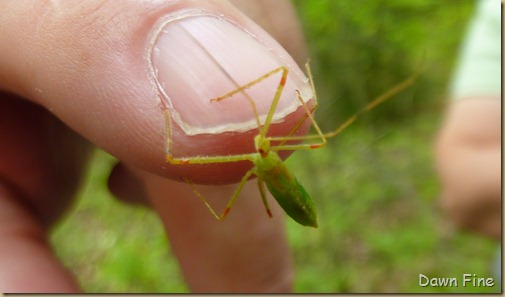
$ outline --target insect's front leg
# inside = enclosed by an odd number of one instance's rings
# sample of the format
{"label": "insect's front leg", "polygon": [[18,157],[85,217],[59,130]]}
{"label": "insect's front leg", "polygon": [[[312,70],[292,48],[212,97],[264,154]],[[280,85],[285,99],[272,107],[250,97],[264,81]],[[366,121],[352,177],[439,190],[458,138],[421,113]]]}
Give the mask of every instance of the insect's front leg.
{"label": "insect's front leg", "polygon": [[166,162],[177,165],[200,164],[206,164],[227,163],[243,161],[249,161],[253,162],[255,154],[244,154],[230,155],[208,156],[199,156],[179,157],[175,157],[172,153],[171,120],[170,114],[167,108],[164,110],[166,125]]}
{"label": "insect's front leg", "polygon": [[[294,130],[291,130],[287,136],[273,137],[267,138],[271,141],[275,142],[279,142],[279,144],[271,147],[271,149],[275,151],[286,150],[314,149],[324,147],[327,142],[326,135],[322,133],[321,129],[314,118],[313,112],[317,106],[317,98],[316,101],[316,105],[312,111],[303,100],[298,90],[297,91],[297,97],[306,113],[305,114],[302,121],[305,121],[308,117],[317,134],[315,135],[294,136],[290,136]],[[300,141],[311,140],[314,139],[318,139],[321,141],[316,143],[288,144],[284,144],[288,141]],[[300,126],[303,122],[299,122],[296,126]]]}

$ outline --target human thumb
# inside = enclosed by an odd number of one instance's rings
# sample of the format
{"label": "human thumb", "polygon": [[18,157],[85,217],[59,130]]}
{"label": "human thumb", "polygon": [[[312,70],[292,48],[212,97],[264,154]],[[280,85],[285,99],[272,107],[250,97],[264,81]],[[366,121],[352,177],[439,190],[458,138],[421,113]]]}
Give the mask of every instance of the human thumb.
{"label": "human thumb", "polygon": [[[166,164],[167,132],[173,144],[173,153],[181,156],[212,155],[226,155],[250,152],[254,149],[252,138],[257,132],[257,122],[252,106],[256,108],[262,121],[268,111],[279,83],[280,74],[263,80],[246,90],[254,105],[241,95],[213,104],[210,99],[221,96],[281,66],[287,67],[289,71],[285,89],[282,93],[271,130],[272,134],[286,134],[303,113],[294,91],[299,90],[306,101],[312,98],[311,89],[303,73],[285,50],[259,27],[232,6],[222,1],[92,1],[79,2],[63,1],[11,1],[2,3],[0,18],[0,89],[14,93],[43,106],[84,137],[121,160],[136,167],[170,178],[188,177],[198,182],[211,183],[236,181],[245,167],[240,165],[225,168],[221,165],[212,165],[204,169]],[[169,112],[172,131],[167,131],[165,109]]]}

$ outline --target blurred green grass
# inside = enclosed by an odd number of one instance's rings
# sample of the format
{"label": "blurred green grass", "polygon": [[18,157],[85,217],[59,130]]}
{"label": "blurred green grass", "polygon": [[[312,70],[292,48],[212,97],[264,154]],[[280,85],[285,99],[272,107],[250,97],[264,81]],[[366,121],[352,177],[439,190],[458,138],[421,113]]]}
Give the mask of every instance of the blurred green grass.
{"label": "blurred green grass", "polygon": [[[417,286],[419,273],[434,277],[460,277],[464,273],[474,273],[480,276],[490,276],[490,265],[496,251],[496,243],[479,236],[457,232],[441,213],[438,199],[439,187],[433,167],[432,143],[443,113],[445,88],[455,62],[455,54],[473,8],[473,1],[408,1],[404,0],[376,1],[337,1],[327,0],[309,1],[297,0],[296,4],[304,25],[321,106],[317,113],[318,119],[327,131],[367,102],[414,72],[426,52],[422,76],[413,88],[375,110],[362,121],[352,126],[323,149],[297,152],[286,161],[288,165],[312,195],[320,213],[320,228],[316,230],[301,227],[290,220],[285,221],[296,265],[295,292],[466,292],[497,292],[499,288],[465,288],[459,287],[425,288]],[[76,205],[66,218],[53,232],[52,241],[58,255],[75,274],[86,292],[188,292],[157,217],[146,208],[127,206],[114,200],[106,188],[107,177],[115,160],[100,150],[96,155]]]}
{"label": "blurred green grass", "polygon": [[138,206],[126,205],[114,199],[107,189],[107,179],[111,169],[116,161],[114,158],[102,151],[97,151],[74,209],[69,213],[67,218],[53,231],[52,240],[57,254],[75,274],[85,292],[183,292],[187,291],[178,269],[177,261],[171,254],[161,223],[151,210]]}

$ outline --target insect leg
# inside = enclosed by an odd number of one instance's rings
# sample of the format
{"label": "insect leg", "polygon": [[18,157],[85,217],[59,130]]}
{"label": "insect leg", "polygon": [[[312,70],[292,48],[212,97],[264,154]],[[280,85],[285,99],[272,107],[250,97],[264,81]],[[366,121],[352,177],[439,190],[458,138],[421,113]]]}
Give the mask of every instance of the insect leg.
{"label": "insect leg", "polygon": [[[304,101],[299,99],[304,107],[304,108],[306,112],[302,118],[300,120],[289,132],[286,136],[287,137],[288,137],[292,136],[311,114],[313,116],[319,105],[318,104],[318,100],[316,91],[311,70],[310,67],[310,61],[307,61],[305,65],[306,70],[309,80],[310,85],[312,90],[314,103],[313,109],[309,111]],[[277,145],[281,146],[288,140],[284,140]]]}
{"label": "insect leg", "polygon": [[268,201],[266,197],[266,192],[264,186],[264,182],[258,178],[257,180],[258,184],[258,188],[264,205],[268,215],[271,219],[273,216],[269,206]]}
{"label": "insect leg", "polygon": [[[322,132],[314,118],[314,113],[318,106],[318,102],[317,95],[309,62],[309,60],[305,65],[306,70],[309,80],[315,102],[314,106],[311,111],[301,97],[300,92],[296,89],[297,97],[305,111],[305,114],[302,118],[290,131],[286,136],[280,137],[272,137],[268,139],[271,141],[280,141],[278,145],[272,146],[272,150],[285,150],[308,149],[313,149],[323,147],[326,143],[326,138]],[[310,139],[316,139],[318,138],[322,141],[319,143],[305,144],[291,145],[285,145],[286,142],[292,140],[307,140],[306,136],[302,136],[296,137],[291,136],[303,123],[308,117],[317,133],[317,135],[313,135]]]}
{"label": "insect leg", "polygon": [[383,94],[377,97],[369,103],[362,109],[358,111],[355,115],[349,118],[335,130],[331,132],[325,134],[327,138],[333,137],[341,133],[348,126],[367,112],[373,109],[384,102],[398,94],[406,89],[412,85],[416,80],[420,72],[416,72],[410,77],[405,80]]}
{"label": "insect leg", "polygon": [[245,184],[245,183],[254,172],[254,169],[250,169],[244,176],[230,199],[221,215],[218,215],[215,210],[211,207],[207,200],[197,189],[193,183],[188,179],[185,179],[186,182],[191,185],[192,189],[196,196],[197,196],[203,201],[206,206],[210,211],[215,218],[220,221],[224,220],[230,211],[235,201],[242,190]]}
{"label": "insect leg", "polygon": [[322,139],[323,143],[310,144],[306,144],[273,146],[271,149],[277,151],[284,150],[312,149],[321,147],[326,143],[326,139],[329,138],[334,137],[339,134],[358,119],[364,114],[411,86],[417,78],[419,71],[385,93],[377,97],[355,114],[347,119],[332,132],[324,133],[320,133],[316,123],[313,119],[312,114],[307,114],[311,120],[317,132],[317,135],[294,136],[290,137],[274,137],[268,138],[272,141],[286,141],[297,140],[301,141],[315,139]]}
{"label": "insect leg", "polygon": [[[266,135],[278,104],[284,87],[287,80],[288,70],[285,66],[281,66],[275,69],[252,81],[228,93],[216,98],[211,99],[211,102],[218,102],[231,97],[235,94],[242,92],[245,96],[251,105],[260,131],[260,135],[264,138]],[[257,110],[256,105],[252,99],[248,95],[245,90],[271,76],[279,72],[282,72],[281,80],[278,86],[273,100],[262,128],[259,118],[259,114]]]}
{"label": "insect leg", "polygon": [[246,160],[253,161],[254,154],[223,155],[217,156],[200,156],[182,157],[178,158],[173,156],[171,152],[172,148],[171,133],[171,120],[170,115],[168,109],[163,110],[165,114],[166,128],[166,161],[172,164],[186,165],[189,164],[203,164],[226,163],[244,161]]}
{"label": "insect leg", "polygon": [[[313,126],[316,131],[317,135],[301,136],[293,136],[271,137],[267,138],[271,141],[280,141],[279,145],[272,146],[271,149],[275,151],[282,150],[314,149],[319,148],[325,146],[327,142],[326,137],[322,132],[314,118],[313,113],[308,107],[301,97],[299,92],[297,89],[297,97],[305,111],[305,116],[302,120],[304,121],[307,118],[309,118]],[[309,139],[320,139],[320,143],[311,143],[288,145],[283,144],[287,141],[305,140]],[[297,126],[301,125],[301,121]],[[292,130],[291,129],[290,134]]]}

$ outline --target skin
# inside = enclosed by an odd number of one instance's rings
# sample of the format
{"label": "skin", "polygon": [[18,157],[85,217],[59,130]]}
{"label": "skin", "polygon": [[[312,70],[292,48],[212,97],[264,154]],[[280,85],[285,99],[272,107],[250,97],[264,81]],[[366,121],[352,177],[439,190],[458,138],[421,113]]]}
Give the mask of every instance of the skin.
{"label": "skin", "polygon": [[[120,160],[109,177],[109,189],[121,200],[150,205],[162,220],[188,286],[194,292],[288,292],[292,290],[293,270],[282,221],[282,213],[277,205],[272,205],[273,219],[268,219],[258,194],[255,181],[248,182],[225,224],[216,221],[186,184],[170,180],[172,168],[164,162],[163,135],[164,121],[151,86],[145,75],[142,56],[129,65],[124,59],[115,60],[114,54],[141,52],[145,45],[145,38],[154,24],[161,16],[183,8],[207,8],[239,22],[246,19],[234,7],[219,1],[202,1],[148,2],[86,1],[78,4],[65,1],[4,1],[0,5],[0,53],[0,200],[0,292],[78,292],[79,288],[74,278],[55,257],[47,240],[47,234],[71,203],[86,167],[93,144],[111,153]],[[305,48],[294,11],[288,1],[233,1],[280,41],[297,61],[305,61]],[[223,207],[235,189],[235,185],[203,186],[198,188],[216,208]],[[214,167],[210,165],[200,170],[188,169],[187,178],[213,175]],[[228,176],[221,182],[230,183],[240,179],[241,168],[237,169],[235,164],[229,164],[229,170],[237,174]],[[214,141],[219,144],[221,135],[215,135]],[[284,11],[280,15],[265,12]],[[224,146],[222,154],[229,153]]]}
{"label": "skin", "polygon": [[499,240],[501,239],[501,116],[501,99],[483,96],[466,98],[452,102],[448,109],[446,118],[438,137],[436,147],[437,170],[440,176],[442,188],[442,200],[445,210],[459,228],[486,235]]}

